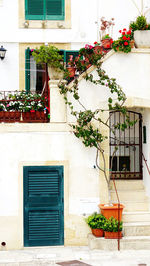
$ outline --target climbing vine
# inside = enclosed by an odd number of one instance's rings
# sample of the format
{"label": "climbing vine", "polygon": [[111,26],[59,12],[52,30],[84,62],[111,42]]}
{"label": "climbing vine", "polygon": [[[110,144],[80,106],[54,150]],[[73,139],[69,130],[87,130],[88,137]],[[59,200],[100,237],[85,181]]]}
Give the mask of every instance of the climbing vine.
{"label": "climbing vine", "polygon": [[[110,165],[110,169],[109,174],[106,168],[105,153],[102,143],[109,137],[106,135],[104,135],[102,129],[104,126],[112,132],[114,138],[119,145],[120,140],[117,137],[116,133],[116,129],[119,129],[123,131],[128,127],[133,126],[137,121],[130,121],[126,108],[124,104],[126,100],[126,96],[121,87],[117,83],[115,78],[110,78],[106,73],[101,67],[102,63],[98,60],[93,64],[95,64],[98,77],[96,80],[91,73],[90,75],[86,70],[83,75],[85,80],[94,84],[103,86],[109,89],[111,96],[107,100],[107,108],[103,109],[99,108],[94,111],[88,110],[84,104],[83,104],[79,94],[78,79],[74,79],[72,88],[62,80],[59,84],[60,95],[61,93],[64,98],[66,105],[68,105],[70,109],[71,114],[76,118],[76,122],[70,125],[75,136],[81,140],[83,144],[87,147],[95,147],[97,152],[96,153],[96,164],[99,170],[103,172],[109,188],[109,184],[112,166],[113,158],[117,151],[117,146],[114,150]],[[114,123],[111,127],[109,121],[113,111],[118,111],[122,113],[125,118],[123,123]],[[75,110],[75,103],[77,101],[81,108],[81,111]],[[107,112],[108,114],[106,119],[103,119],[101,115],[103,112]],[[103,167],[99,162],[98,158],[100,153],[103,161]],[[73,96],[73,100],[71,101],[69,96],[70,94]],[[115,95],[115,100],[113,99]]]}

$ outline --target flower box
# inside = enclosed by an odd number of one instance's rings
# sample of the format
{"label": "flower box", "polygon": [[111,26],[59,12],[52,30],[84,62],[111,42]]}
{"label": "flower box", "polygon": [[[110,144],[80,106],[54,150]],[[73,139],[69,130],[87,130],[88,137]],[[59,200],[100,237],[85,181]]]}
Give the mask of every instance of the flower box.
{"label": "flower box", "polygon": [[37,122],[35,123],[40,122],[38,123],[48,122],[48,119],[47,114],[42,111],[37,111],[33,112],[23,112],[22,115],[23,122],[30,122],[32,123]]}
{"label": "flower box", "polygon": [[9,123],[20,122],[21,116],[21,112],[17,111],[0,111],[0,122],[7,122]]}

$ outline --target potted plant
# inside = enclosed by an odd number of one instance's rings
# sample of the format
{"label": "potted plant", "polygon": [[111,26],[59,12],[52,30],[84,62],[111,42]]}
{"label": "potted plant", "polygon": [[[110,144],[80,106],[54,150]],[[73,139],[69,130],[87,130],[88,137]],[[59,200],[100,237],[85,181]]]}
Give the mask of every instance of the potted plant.
{"label": "potted plant", "polygon": [[75,66],[75,62],[73,58],[73,55],[69,55],[69,59],[67,65],[67,69],[69,73],[69,77],[72,78],[75,76],[76,67]]}
{"label": "potted plant", "polygon": [[110,217],[110,218],[106,220],[103,229],[104,227],[104,235],[106,239],[115,239],[122,238],[122,236],[123,222],[121,221],[119,222],[118,220],[113,217]]}
{"label": "potted plant", "polygon": [[136,21],[130,23],[130,29],[132,30],[132,34],[134,38],[136,47],[139,48],[149,48],[150,46],[150,24],[148,24],[145,16],[141,15],[136,18]]}
{"label": "potted plant", "polygon": [[108,49],[112,48],[112,45],[113,41],[111,37],[110,38],[109,34],[107,34],[102,38],[101,43],[102,41],[102,45],[104,49]]}
{"label": "potted plant", "polygon": [[93,235],[97,237],[103,237],[104,233],[103,229],[104,227],[105,221],[106,223],[106,218],[101,214],[96,213],[98,212],[94,212],[92,215],[88,216],[85,220],[88,225],[91,229]]}
{"label": "potted plant", "polygon": [[34,58],[37,63],[46,63],[48,66],[49,75],[50,79],[59,79],[63,78],[64,71],[63,60],[63,56],[59,54],[59,49],[58,49],[54,46],[47,46],[43,45],[39,47],[41,48],[35,48],[37,49],[33,51],[32,54]]}
{"label": "potted plant", "polygon": [[117,40],[113,41],[112,46],[112,47],[115,51],[115,52],[119,51],[122,52],[127,53],[131,51],[131,48],[135,47],[134,46],[134,41],[133,39],[131,30],[128,30],[124,28],[123,30],[119,30],[119,33],[121,33],[121,35]]}
{"label": "potted plant", "polygon": [[109,219],[112,216],[118,220],[120,221],[122,218],[122,214],[124,207],[124,205],[123,204],[113,203],[112,205],[100,204],[98,205],[101,211],[101,215],[102,213],[105,217],[105,218]]}
{"label": "potted plant", "polygon": [[114,19],[115,18],[111,18],[109,21],[107,20],[103,17],[100,20],[101,24],[100,25],[100,39],[102,43],[103,48],[106,49],[110,49],[112,46],[112,38],[111,39],[110,35],[112,36],[112,32],[114,24],[115,26]]}

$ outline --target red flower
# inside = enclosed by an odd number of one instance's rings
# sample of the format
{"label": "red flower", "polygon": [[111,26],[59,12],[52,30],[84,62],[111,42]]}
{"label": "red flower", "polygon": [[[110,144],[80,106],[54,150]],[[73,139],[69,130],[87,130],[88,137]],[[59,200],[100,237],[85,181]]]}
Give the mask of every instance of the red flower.
{"label": "red flower", "polygon": [[126,36],[123,36],[122,39],[125,40],[127,39]]}
{"label": "red flower", "polygon": [[125,35],[125,32],[122,32],[122,35]]}
{"label": "red flower", "polygon": [[34,110],[30,110],[31,113],[34,113],[36,111]]}
{"label": "red flower", "polygon": [[94,44],[95,44],[99,43],[95,41]]}
{"label": "red flower", "polygon": [[126,31],[126,28],[124,28],[123,31]]}
{"label": "red flower", "polygon": [[131,34],[131,30],[130,30],[126,33],[130,35]]}
{"label": "red flower", "polygon": [[108,45],[105,47],[110,48],[110,44],[106,44]]}
{"label": "red flower", "polygon": [[128,37],[127,40],[130,40],[130,37]]}
{"label": "red flower", "polygon": [[113,43],[113,39],[111,39],[110,41],[111,45]]}
{"label": "red flower", "polygon": [[127,46],[128,44],[128,42],[124,42],[124,45]]}
{"label": "red flower", "polygon": [[119,34],[120,33],[123,31],[119,30]]}

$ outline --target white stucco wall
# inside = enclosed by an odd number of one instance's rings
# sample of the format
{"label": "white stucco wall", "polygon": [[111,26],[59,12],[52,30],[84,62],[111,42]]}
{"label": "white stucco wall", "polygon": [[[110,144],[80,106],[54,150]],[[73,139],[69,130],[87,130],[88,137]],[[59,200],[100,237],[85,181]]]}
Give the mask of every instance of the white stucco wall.
{"label": "white stucco wall", "polygon": [[1,60],[0,58],[0,91],[8,91],[13,90],[11,91],[18,90],[19,90],[19,48],[18,43],[1,43],[0,41],[0,46],[3,45],[3,47],[7,50],[6,53],[5,59]]}
{"label": "white stucco wall", "polygon": [[[88,42],[92,43],[99,40],[99,34],[97,34],[97,28],[99,28],[100,19],[103,15],[108,20],[113,17],[115,18],[115,26],[113,32],[114,39],[118,36],[118,32],[120,28],[128,27],[130,21],[135,19],[135,17],[139,14],[137,9],[131,0],[122,1],[118,0],[81,0],[83,1],[77,0],[71,0],[71,18],[72,28],[70,29],[19,29],[18,25],[19,20],[18,19],[19,9],[18,0],[12,0],[14,1],[7,0],[3,1],[1,0],[0,5],[0,22],[3,27],[1,27],[1,41],[6,42],[27,42],[68,42],[73,44],[72,47],[74,50],[76,45]],[[150,0],[144,0],[144,11],[150,7]],[[136,2],[139,9],[141,9],[140,5],[142,1],[138,0]]]}

